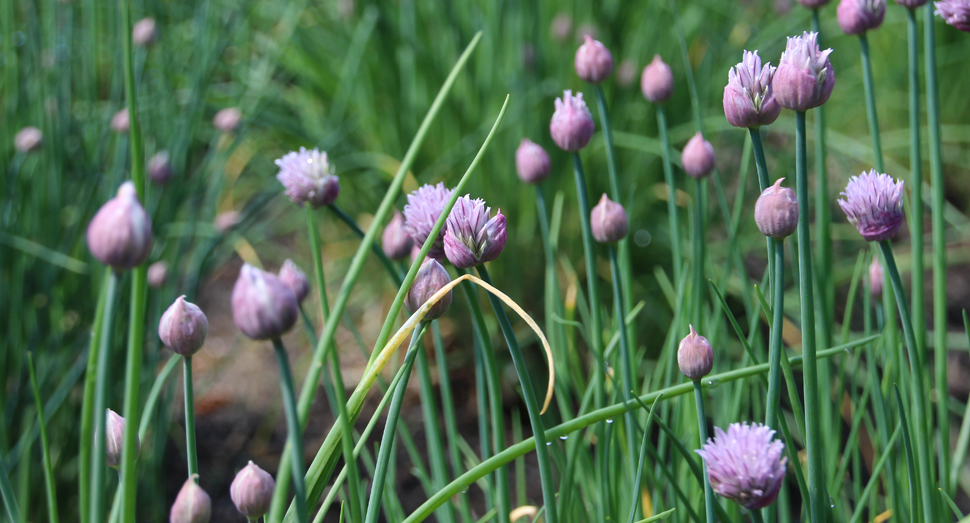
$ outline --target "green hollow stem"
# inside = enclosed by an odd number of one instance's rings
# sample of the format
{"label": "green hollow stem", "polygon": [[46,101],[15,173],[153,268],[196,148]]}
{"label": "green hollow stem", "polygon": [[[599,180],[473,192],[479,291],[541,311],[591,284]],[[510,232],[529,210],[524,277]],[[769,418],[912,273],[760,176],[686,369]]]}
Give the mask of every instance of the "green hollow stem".
{"label": "green hollow stem", "polygon": [[694,179],[695,194],[693,200],[693,215],[692,256],[691,264],[692,268],[692,281],[690,322],[694,324],[699,329],[703,329],[702,314],[702,307],[704,263],[704,220],[703,187],[701,179]]}
{"label": "green hollow stem", "polygon": [[302,428],[299,420],[292,374],[286,350],[279,338],[273,338],[273,343],[278,362],[281,380],[281,389],[288,430],[288,438],[290,446],[293,451],[290,454],[292,477],[297,523],[305,523],[309,520],[306,499],[306,488],[304,478]]}
{"label": "green hollow stem", "polygon": [[[634,365],[630,343],[623,319],[627,316],[617,250],[612,244],[608,247],[609,253],[614,296],[614,305],[620,342],[620,365],[623,378],[622,396],[625,402],[631,400],[635,391],[638,390],[635,382],[633,369]],[[637,468],[635,426],[635,416],[631,411],[625,414],[625,420],[628,452],[631,472]]]}
{"label": "green hollow stem", "polygon": [[79,510],[81,523],[88,523],[90,515],[90,489],[93,436],[95,394],[97,379],[97,369],[100,340],[105,313],[108,284],[112,276],[111,268],[106,268],[99,295],[97,308],[91,330],[91,336],[88,348],[88,357],[86,367],[83,392],[81,419],[79,455]]}
{"label": "green hollow stem", "polygon": [[[551,463],[545,437],[545,429],[541,416],[541,410],[537,400],[527,364],[518,344],[515,334],[501,300],[493,294],[489,293],[489,298],[510,351],[515,369],[517,373],[537,447],[537,459],[539,468],[545,513],[545,522],[550,523],[557,523],[556,493]],[[483,281],[494,286],[485,265],[481,264],[476,267]],[[595,279],[595,274],[590,274],[589,279]]]}
{"label": "green hollow stem", "polygon": [[[910,187],[911,195],[910,229],[912,254],[911,287],[914,291],[912,295],[913,326],[919,347],[926,347],[926,322],[924,298],[924,233],[923,228],[924,206],[922,194],[922,186],[923,182],[920,137],[920,86],[918,42],[919,38],[915,9],[907,8],[909,84],[910,167],[911,175]],[[937,402],[941,409],[941,420],[948,418],[945,408],[946,401]],[[941,466],[949,462],[945,459],[940,459]]]}
{"label": "green hollow stem", "polygon": [[752,520],[753,523],[764,523],[764,520],[760,511],[756,510],[754,510],[750,512]]}
{"label": "green hollow stem", "polygon": [[915,438],[924,521],[928,522],[935,521],[937,499],[935,495],[931,469],[931,441],[927,432],[926,393],[922,360],[919,355],[920,347],[917,343],[912,323],[909,307],[889,240],[882,240],[879,244],[883,254],[886,270],[892,282],[906,343],[908,357],[911,368],[912,392],[913,431]]}
{"label": "green hollow stem", "polygon": [[[433,513],[436,508],[460,492],[462,488],[473,483],[503,465],[536,449],[536,441],[533,436],[508,447],[501,452],[476,466],[457,478],[433,495],[405,519],[403,523],[415,523],[422,521]],[[663,401],[691,393],[694,387],[693,383],[683,383],[644,394],[630,403],[622,402],[587,413],[560,424],[547,430],[545,436],[548,441],[574,433],[592,425],[620,416],[628,410],[641,408],[641,403],[650,404],[661,395]],[[768,371],[768,363],[706,376],[702,386],[709,388],[718,386],[722,384],[763,374]],[[871,336],[818,352],[817,359],[824,359],[841,354],[847,349],[853,349],[876,340],[879,336]],[[803,364],[803,356],[791,357],[792,367]]]}
{"label": "green hollow stem", "polygon": [[36,407],[39,427],[39,434],[41,442],[43,473],[44,472],[45,489],[48,511],[48,522],[53,523],[58,523],[59,519],[57,507],[57,500],[56,489],[50,453],[50,448],[47,433],[43,404],[36,376],[33,360],[32,353],[28,351],[27,356],[28,371]]}
{"label": "green hollow stem", "polygon": [[[430,366],[426,352],[419,344],[416,355],[421,398],[421,406],[426,437],[426,443],[431,472],[431,486],[433,491],[439,490],[447,481],[448,475],[445,454],[446,449],[439,428],[439,421],[437,405],[432,382]],[[442,523],[453,523],[455,519],[455,512],[452,504],[448,503],[443,505],[437,516]],[[440,366],[444,361],[438,361]]]}
{"label": "green hollow stem", "polygon": [[[768,188],[771,184],[770,178],[768,172],[760,128],[749,128],[749,133],[755,158],[759,184],[759,188],[762,192]],[[776,242],[773,242],[770,238],[766,238],[767,251],[768,255],[768,269],[770,277],[774,278],[775,271],[774,264],[776,259],[774,251]],[[770,281],[768,285],[774,285]]]}
{"label": "green hollow stem", "polygon": [[[935,45],[935,16],[928,6],[925,11],[924,38],[925,73],[930,173],[932,186],[932,199],[931,212],[932,234],[933,299],[935,382],[940,398],[937,402],[939,432],[941,439],[939,452],[941,483],[946,491],[953,495],[956,488],[956,474],[952,471],[948,476],[943,473],[952,465],[948,459],[950,453],[949,416],[945,415],[948,395],[947,363],[947,316],[946,279],[947,259],[944,212],[945,206],[945,184],[941,153],[941,143]],[[954,467],[954,472],[960,468]]]}
{"label": "green hollow stem", "polygon": [[682,261],[679,216],[677,205],[676,189],[671,158],[671,147],[667,127],[665,109],[663,105],[657,105],[656,110],[658,131],[661,141],[663,170],[667,193],[667,202],[674,281],[679,281],[682,268]]}
{"label": "green hollow stem", "polygon": [[864,33],[859,36],[861,55],[868,124],[872,143],[873,164],[876,170],[881,173],[885,172],[884,167],[875,96],[875,90],[870,57],[869,46],[866,34]]}
{"label": "green hollow stem", "polygon": [[[831,233],[831,201],[829,195],[829,185],[826,160],[827,155],[825,105],[815,108],[814,120],[815,138],[816,213],[815,217],[817,236],[816,244],[818,249],[817,279],[822,296],[819,301],[823,315],[823,324],[833,325],[834,310],[835,282],[831,277],[833,264],[833,243]],[[815,7],[812,11],[812,30],[818,34],[818,45],[822,46],[820,28],[819,9]],[[822,329],[822,342],[826,345],[830,345],[832,340],[828,329]]]}
{"label": "green hollow stem", "polygon": [[[435,358],[437,365],[438,383],[444,417],[447,440],[447,448],[452,468],[452,474],[456,476],[463,472],[461,456],[458,446],[459,434],[450,379],[444,345],[438,323],[434,322],[432,326],[432,333],[434,344]],[[471,520],[471,505],[467,497],[463,497],[460,503],[459,508],[463,520]]]}
{"label": "green hollow stem", "polygon": [[195,418],[194,413],[194,401],[192,367],[192,356],[183,356],[184,407],[185,413],[185,430],[186,458],[189,477],[194,477],[198,480],[197,474],[199,473],[196,443]]}
{"label": "green hollow stem", "polygon": [[22,521],[20,509],[10,481],[8,473],[2,459],[0,462],[0,497],[2,497],[6,513],[11,522],[17,522]]}
{"label": "green hollow stem", "polygon": [[114,314],[119,275],[112,270],[109,275],[106,290],[104,318],[98,351],[97,372],[93,415],[94,427],[92,434],[91,477],[89,511],[89,521],[94,522],[105,521],[106,459],[106,449],[105,426],[109,392],[111,363],[112,321]]}
{"label": "green hollow stem", "polygon": [[311,255],[315,279],[320,299],[322,316],[321,320],[326,321],[330,315],[329,310],[329,304],[326,291],[326,282],[323,268],[322,251],[320,244],[320,239],[315,215],[312,209],[307,205],[305,211]]}
{"label": "green hollow stem", "polygon": [[775,258],[772,265],[774,269],[773,282],[771,287],[773,295],[771,304],[773,317],[770,331],[768,389],[767,394],[765,424],[773,429],[777,427],[777,417],[780,409],[781,391],[781,378],[782,374],[781,361],[783,356],[784,298],[784,239],[768,239],[772,243]]}
{"label": "green hollow stem", "polygon": [[[706,415],[705,410],[703,389],[700,380],[692,380],[696,406],[699,436],[701,447],[707,442],[708,436]],[[717,519],[716,512],[716,501],[712,487],[709,481],[703,481],[705,500],[705,510],[707,523],[716,523]],[[708,478],[707,465],[702,459],[703,473],[704,478]],[[751,511],[755,514],[759,511]]]}
{"label": "green hollow stem", "polygon": [[410,373],[415,361],[417,353],[420,349],[420,340],[427,326],[427,322],[422,321],[420,325],[413,330],[409,348],[402,365],[403,371],[403,377],[398,383],[394,391],[389,408],[375,468],[371,492],[367,505],[365,523],[376,523],[379,516],[387,473],[388,465],[392,457],[392,449],[397,427]]}
{"label": "green hollow stem", "polygon": [[[805,439],[808,458],[808,477],[812,523],[819,523],[823,521],[829,508],[824,495],[825,490],[822,457],[821,422],[819,412],[820,403],[818,379],[818,365],[816,359],[816,341],[815,316],[812,273],[812,262],[809,212],[799,212],[797,234],[802,350],[805,360],[803,375],[806,418],[806,430]],[[806,151],[805,111],[796,111],[796,190],[799,209],[809,210]]]}

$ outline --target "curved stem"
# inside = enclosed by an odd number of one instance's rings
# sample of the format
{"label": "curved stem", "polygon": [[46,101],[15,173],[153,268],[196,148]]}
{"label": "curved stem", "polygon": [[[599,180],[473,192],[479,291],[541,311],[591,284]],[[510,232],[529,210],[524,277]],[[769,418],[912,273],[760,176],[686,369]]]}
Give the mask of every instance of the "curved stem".
{"label": "curved stem", "polygon": [[667,130],[665,110],[662,105],[656,105],[656,111],[658,130],[662,145],[662,160],[665,182],[667,189],[667,201],[671,248],[673,264],[673,277],[675,282],[680,282],[682,262],[679,216],[677,205],[676,187],[674,179],[671,157],[671,148]]}
{"label": "curved stem", "polygon": [[291,449],[293,450],[290,454],[293,486],[297,518],[297,523],[307,523],[308,515],[306,500],[306,490],[304,478],[302,431],[297,412],[295,392],[291,370],[285,348],[279,338],[274,338],[273,343],[279,366],[281,381],[281,388],[288,429],[288,437]]}
{"label": "curved stem", "polygon": [[885,172],[884,167],[875,97],[875,90],[870,57],[869,47],[867,37],[865,33],[859,35],[863,73],[864,87],[866,102],[868,124],[872,142],[873,164],[876,170],[881,173]]}
{"label": "curved stem", "polygon": [[[545,513],[545,520],[549,523],[558,523],[556,506],[555,487],[549,454],[545,439],[545,429],[540,412],[540,408],[534,390],[525,359],[520,349],[513,329],[500,299],[489,292],[489,298],[510,351],[519,380],[537,447],[537,453]],[[484,264],[480,264],[477,268],[482,280],[492,286],[492,281]],[[593,274],[589,278],[596,278]]]}
{"label": "curved stem", "polygon": [[[707,424],[704,403],[703,389],[700,380],[692,380],[695,398],[697,417],[697,422],[701,447],[707,442],[708,438]],[[705,497],[705,510],[707,523],[716,523],[716,501],[710,481],[705,480],[708,476],[706,462],[702,460],[704,481],[703,481]],[[754,513],[759,512],[755,509]]]}
{"label": "curved stem", "polygon": [[775,272],[773,278],[772,290],[773,294],[771,304],[773,316],[770,334],[768,386],[765,424],[772,428],[777,428],[777,414],[780,409],[781,389],[781,361],[783,356],[784,296],[784,253],[783,240],[777,240],[771,239],[775,257],[773,264]]}
{"label": "curved stem", "polygon": [[89,521],[94,522],[105,521],[106,454],[106,445],[105,428],[110,379],[111,346],[113,329],[112,321],[114,314],[119,275],[111,271],[108,277],[106,292],[104,317],[98,352],[97,375],[93,413],[94,423],[91,472],[90,509]]}
{"label": "curved stem", "polygon": [[185,433],[186,453],[188,473],[189,477],[195,476],[199,473],[196,446],[196,440],[194,406],[193,381],[192,372],[192,356],[183,356],[184,407],[185,413]]}
{"label": "curved stem", "polygon": [[[625,326],[626,310],[617,252],[616,248],[611,244],[608,248],[609,252],[614,295],[614,305],[620,342],[620,365],[623,376],[622,396],[625,402],[631,400],[637,388],[634,378],[632,353],[629,340]],[[631,472],[637,468],[635,434],[635,418],[632,412],[626,412],[625,419],[628,452]]]}

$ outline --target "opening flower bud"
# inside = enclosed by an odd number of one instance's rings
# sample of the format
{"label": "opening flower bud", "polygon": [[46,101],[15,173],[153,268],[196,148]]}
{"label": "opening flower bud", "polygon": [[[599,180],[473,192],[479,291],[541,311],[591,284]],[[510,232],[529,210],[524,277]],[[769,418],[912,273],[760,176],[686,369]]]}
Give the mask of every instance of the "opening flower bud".
{"label": "opening flower bud", "polygon": [[699,380],[710,373],[713,367],[714,357],[713,349],[709,341],[704,337],[697,334],[692,325],[689,325],[690,333],[680,341],[677,355],[680,371],[687,377],[692,380]]}
{"label": "opening flower bud", "polygon": [[235,107],[228,108],[224,108],[216,113],[213,119],[213,124],[215,128],[223,132],[233,132],[237,127],[241,120],[241,111]]}
{"label": "opening flower bud", "polygon": [[752,52],[744,51],[742,62],[729,70],[729,81],[724,90],[723,103],[726,118],[732,126],[744,128],[754,128],[773,123],[780,114],[781,107],[775,99],[771,85],[776,68],[767,63],[763,65],[757,51]]}
{"label": "opening flower bud", "polygon": [[178,494],[171,508],[170,515],[170,523],[208,523],[211,516],[211,500],[209,496],[196,482],[198,475],[194,474],[186,480]]}
{"label": "opening flower bud", "polygon": [[650,102],[656,104],[662,103],[668,100],[672,95],[674,91],[674,81],[672,71],[669,65],[664,62],[659,55],[655,55],[652,61],[644,69],[641,76],[641,90],[644,97]]}
{"label": "opening flower bud", "polygon": [[414,241],[405,229],[405,220],[403,214],[399,211],[395,210],[392,219],[385,228],[382,234],[382,247],[384,252],[387,257],[393,260],[398,260],[406,258],[410,253],[414,245]]}
{"label": "opening flower bud", "polygon": [[609,50],[600,42],[588,34],[584,36],[585,42],[580,46],[575,55],[574,64],[578,76],[585,81],[592,83],[600,83],[609,77],[613,70],[614,66],[614,60]]}
{"label": "opening flower bud", "polygon": [[588,144],[595,130],[595,125],[590,112],[583,99],[582,93],[578,93],[574,96],[570,90],[565,90],[562,98],[555,99],[555,110],[550,123],[550,131],[553,141],[562,149],[568,152],[577,152]]}
{"label": "opening flower bud", "polygon": [[254,267],[245,263],[234,286],[231,299],[234,323],[248,337],[255,340],[276,339],[294,326],[299,314],[296,296],[277,276]]}
{"label": "opening flower bud", "polygon": [[149,265],[147,272],[147,282],[150,287],[156,289],[161,288],[166,283],[168,274],[168,264],[162,260]]}
{"label": "opening flower bud", "polygon": [[278,277],[293,293],[298,303],[303,301],[309,295],[311,288],[305,273],[292,261],[292,260],[286,259],[279,272]]}
{"label": "opening flower bud", "polygon": [[[105,450],[106,454],[106,464],[112,468],[119,468],[121,464],[124,439],[124,435],[126,427],[126,420],[111,409],[106,409],[105,429],[107,434]],[[136,435],[136,445],[140,448],[140,442]]]}
{"label": "opening flower bud", "polygon": [[21,153],[25,153],[37,150],[43,145],[43,134],[41,130],[36,127],[24,127],[15,135],[14,144],[17,151]]}
{"label": "opening flower bud", "polygon": [[[449,283],[451,279],[446,270],[437,260],[429,257],[425,259],[418,271],[410,289],[404,300],[405,307],[413,314],[437,292]],[[444,315],[452,301],[452,293],[450,289],[445,296],[435,303],[424,317],[425,321],[437,319]]]}
{"label": "opening flower bud", "polygon": [[799,209],[794,190],[780,185],[785,178],[779,178],[773,185],[764,190],[756,202],[754,213],[755,221],[760,231],[766,236],[777,239],[783,239],[795,232],[797,226]]}
{"label": "opening flower bud", "polygon": [[180,296],[165,312],[162,316],[159,325],[159,335],[164,345],[182,356],[191,356],[203,347],[208,330],[208,323],[205,315],[198,306],[185,300],[185,296]]}
{"label": "opening flower bud", "polygon": [[269,510],[276,482],[272,476],[251,461],[249,461],[248,465],[238,472],[233,481],[230,488],[230,496],[238,511],[250,520],[255,520],[265,515]]}
{"label": "opening flower bud", "polygon": [[495,259],[503,251],[507,238],[506,219],[500,210],[491,218],[491,210],[482,199],[472,199],[466,195],[458,198],[447,220],[447,229],[444,240],[444,249],[447,259],[456,267],[466,269]]}
{"label": "opening flower bud", "polygon": [[170,156],[168,152],[163,150],[158,152],[154,155],[150,159],[147,165],[147,175],[155,184],[163,185],[167,183],[171,178],[173,174],[170,161]]}
{"label": "opening flower bud", "polygon": [[604,192],[599,202],[591,211],[591,220],[590,224],[592,235],[597,242],[604,243],[615,243],[626,237],[628,230],[628,218],[623,206],[609,199]]}
{"label": "opening flower bud", "polygon": [[154,42],[156,38],[156,21],[152,18],[143,18],[134,24],[132,31],[132,40],[135,46],[146,46]]}
{"label": "opening flower bud", "polygon": [[126,270],[136,267],[145,261],[150,254],[153,240],[150,218],[140,203],[133,183],[129,181],[121,185],[116,196],[104,204],[93,217],[86,231],[87,244],[92,254],[101,262],[117,270]]}
{"label": "opening flower bud", "polygon": [[540,183],[549,176],[551,165],[550,157],[543,147],[533,142],[527,138],[523,138],[516,152],[516,165],[518,177],[525,183],[536,184]]}
{"label": "opening flower bud", "polygon": [[339,179],[334,173],[334,167],[330,164],[327,154],[316,149],[311,150],[301,147],[299,152],[291,152],[276,160],[276,164],[280,169],[277,178],[286,189],[286,195],[295,203],[301,206],[307,202],[313,209],[332,204],[338,197],[340,190]]}
{"label": "opening flower bud", "polygon": [[714,169],[716,160],[714,149],[710,142],[706,141],[699,131],[691,138],[685,146],[682,152],[682,165],[685,172],[694,179],[699,179],[708,175]]}
{"label": "opening flower bud", "polygon": [[841,0],[837,8],[837,17],[838,23],[843,32],[849,35],[860,35],[869,30],[878,28],[882,24],[886,10],[886,0]]}
{"label": "opening flower bud", "polygon": [[776,100],[785,108],[797,111],[804,111],[821,106],[829,99],[834,86],[834,71],[829,60],[832,49],[821,51],[817,43],[817,33],[805,32],[802,36],[788,37],[786,51],[783,52],[772,82],[772,89]]}

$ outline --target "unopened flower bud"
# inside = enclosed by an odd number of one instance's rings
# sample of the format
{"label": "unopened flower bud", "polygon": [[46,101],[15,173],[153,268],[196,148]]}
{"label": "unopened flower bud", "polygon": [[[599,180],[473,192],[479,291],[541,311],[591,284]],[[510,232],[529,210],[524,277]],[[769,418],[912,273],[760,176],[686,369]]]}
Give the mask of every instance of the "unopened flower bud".
{"label": "unopened flower bud", "polygon": [[572,32],[572,18],[567,13],[560,13],[553,18],[550,28],[550,32],[554,39],[559,42],[565,42],[570,36]]}
{"label": "unopened flower bud", "polygon": [[156,289],[161,288],[166,283],[168,274],[168,264],[164,261],[159,261],[149,265],[147,272],[147,282],[150,287]]}
{"label": "unopened flower bud", "polygon": [[869,276],[869,289],[871,296],[878,298],[882,296],[884,281],[884,274],[882,266],[877,257],[874,256],[868,270]]}
{"label": "unopened flower bud", "polygon": [[523,138],[516,152],[516,163],[517,173],[519,177],[523,182],[533,184],[538,184],[547,178],[550,172],[551,164],[550,157],[543,147],[533,142],[527,138]]}
{"label": "unopened flower bud", "polygon": [[627,214],[621,204],[611,201],[604,192],[598,204],[592,209],[590,226],[593,237],[597,242],[604,243],[615,243],[626,237],[628,230],[628,221]]}
{"label": "unopened flower bud", "polygon": [[43,145],[43,134],[41,130],[36,127],[29,126],[22,129],[15,135],[14,144],[18,152],[25,153],[37,150]]}
{"label": "unopened flower bud", "polygon": [[203,346],[208,330],[208,323],[205,315],[198,306],[187,301],[182,295],[170,306],[162,316],[159,325],[159,335],[164,345],[182,356],[192,356]]}
{"label": "unopened flower bud", "polygon": [[[412,313],[416,312],[422,306],[436,293],[449,283],[451,279],[446,269],[435,259],[428,257],[423,262],[404,301],[405,307]],[[452,301],[452,292],[450,289],[444,296],[431,307],[423,319],[428,321],[440,318],[446,312]]]}
{"label": "unopened flower bud", "polygon": [[175,500],[170,510],[170,523],[208,523],[211,516],[211,500],[209,496],[196,482],[198,475],[194,474],[184,483]]}
{"label": "unopened flower bud", "polygon": [[773,185],[764,190],[756,202],[754,213],[756,223],[760,231],[766,236],[776,239],[783,239],[795,232],[797,227],[799,207],[793,189],[780,186],[784,178],[779,178]]}
{"label": "unopened flower bud", "polygon": [[111,120],[110,126],[113,131],[120,134],[128,133],[130,126],[129,112],[127,108],[123,108],[114,114]]}
{"label": "unopened flower bud", "polygon": [[841,0],[837,8],[837,19],[840,27],[847,35],[860,35],[869,30],[878,28],[882,23],[885,15],[886,7],[886,0]]}
{"label": "unopened flower bud", "polygon": [[311,289],[310,284],[305,273],[291,259],[286,259],[278,274],[279,279],[292,291],[296,298],[298,303],[303,301],[309,294]]}
{"label": "unopened flower bud", "polygon": [[152,18],[143,18],[134,24],[132,31],[132,40],[135,46],[147,46],[154,42],[156,38],[156,21]]}
{"label": "unopened flower bud", "polygon": [[594,40],[592,36],[588,35],[584,35],[585,42],[580,46],[575,55],[574,62],[575,69],[579,77],[585,81],[592,83],[600,83],[609,77],[613,70],[614,66],[614,61],[611,53],[600,41]]}
{"label": "unopened flower bud", "polygon": [[715,153],[712,144],[705,140],[699,131],[688,142],[685,146],[682,152],[682,165],[685,172],[693,178],[698,179],[705,177],[715,168]]}
{"label": "unopened flower bud", "polygon": [[555,111],[550,123],[550,131],[553,141],[562,149],[568,152],[577,152],[588,144],[595,130],[595,126],[590,112],[583,99],[582,93],[578,93],[574,96],[570,90],[565,90],[562,98],[555,99]]}
{"label": "unopened flower bud", "polygon": [[662,103],[669,99],[672,95],[674,90],[674,81],[672,71],[669,65],[664,62],[659,55],[655,55],[652,61],[644,69],[641,76],[641,90],[644,97],[650,102],[656,104]]}
{"label": "unopened flower bud", "polygon": [[[106,456],[106,462],[109,467],[116,468],[120,467],[121,463],[124,441],[124,435],[126,428],[126,420],[111,409],[106,409],[105,431],[107,435],[105,448]],[[136,447],[140,447],[140,442],[136,437]]]}
{"label": "unopened flower bud", "polygon": [[233,319],[238,328],[247,336],[255,340],[264,340],[278,338],[296,323],[299,313],[297,300],[292,290],[283,283],[277,276],[244,263],[233,289],[231,301],[233,312]]}
{"label": "unopened flower bud", "polygon": [[752,52],[744,51],[742,62],[729,70],[729,81],[724,90],[723,103],[726,118],[732,126],[744,128],[755,128],[773,123],[780,114],[781,107],[775,99],[771,85],[776,68],[767,63],[763,65],[757,51]]}
{"label": "unopened flower bud", "polygon": [[95,215],[89,224],[86,234],[87,243],[90,251],[99,261],[117,270],[126,270],[136,267],[145,261],[150,254],[153,240],[150,218],[138,200],[134,184],[129,181],[122,184],[115,197],[104,204]]}
{"label": "unopened flower bud", "polygon": [[714,361],[714,356],[713,349],[709,341],[704,337],[697,334],[692,325],[690,325],[690,333],[680,342],[677,355],[680,371],[687,377],[692,380],[699,380],[710,373],[712,369]]}
{"label": "unopened flower bud", "polygon": [[220,110],[216,113],[213,119],[213,124],[215,128],[223,132],[231,132],[236,129],[241,119],[241,111],[235,107],[231,107]]}
{"label": "unopened flower bud", "polygon": [[265,515],[269,510],[276,482],[272,476],[251,461],[249,461],[248,465],[238,472],[233,481],[230,488],[230,496],[238,511],[250,520],[255,520]]}
{"label": "unopened flower bud", "polygon": [[405,220],[403,214],[399,211],[395,210],[392,219],[385,228],[382,234],[382,248],[386,256],[393,260],[405,259],[410,253],[414,244],[413,240],[407,232],[405,228]]}
{"label": "unopened flower bud", "polygon": [[167,183],[173,175],[170,160],[170,156],[168,152],[163,150],[158,152],[151,157],[147,165],[147,175],[155,184],[163,185]]}

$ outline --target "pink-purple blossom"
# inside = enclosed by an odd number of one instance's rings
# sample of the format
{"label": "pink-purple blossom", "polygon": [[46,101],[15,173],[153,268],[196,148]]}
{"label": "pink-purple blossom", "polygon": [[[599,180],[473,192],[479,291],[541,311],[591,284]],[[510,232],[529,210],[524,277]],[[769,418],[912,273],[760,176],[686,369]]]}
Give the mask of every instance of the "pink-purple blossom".
{"label": "pink-purple blossom", "polygon": [[933,4],[936,6],[935,14],[940,15],[947,24],[965,32],[970,32],[970,0],[942,0]]}
{"label": "pink-purple blossom", "polygon": [[595,131],[595,126],[590,112],[583,98],[582,93],[578,93],[574,96],[570,90],[565,90],[562,98],[555,99],[555,111],[550,122],[550,131],[553,141],[562,149],[568,152],[577,152],[587,145]]}
{"label": "pink-purple blossom", "polygon": [[306,203],[315,208],[331,204],[336,200],[340,190],[339,181],[329,160],[326,152],[315,149],[311,150],[301,147],[298,152],[293,151],[274,161],[280,169],[277,178],[285,188],[286,195],[295,203],[301,206]]}
{"label": "pink-purple blossom", "polygon": [[817,33],[805,32],[802,36],[788,37],[786,50],[782,53],[778,68],[775,73],[772,82],[774,96],[781,106],[796,111],[805,111],[823,105],[830,97],[835,81],[834,72],[829,59],[832,49],[820,50],[817,41]]}
{"label": "pink-purple blossom", "polygon": [[707,467],[708,479],[714,491],[721,496],[734,501],[749,510],[761,509],[771,504],[778,495],[786,473],[788,459],[782,456],[784,445],[781,441],[773,439],[775,431],[762,424],[732,423],[726,432],[715,426],[715,437],[707,441],[697,453],[702,457]]}
{"label": "pink-purple blossom", "polygon": [[781,107],[775,99],[771,84],[776,68],[767,63],[763,65],[757,51],[751,52],[744,50],[742,61],[729,70],[729,81],[724,90],[723,103],[726,118],[732,126],[743,128],[752,128],[773,123],[780,114]]}
{"label": "pink-purple blossom", "polygon": [[[404,228],[418,246],[423,246],[440,216],[453,191],[445,187],[440,181],[437,185],[426,184],[408,195],[406,204],[403,211],[405,222]],[[445,257],[443,242],[446,228],[442,227],[427,256],[440,260]]]}
{"label": "pink-purple blossom", "polygon": [[460,268],[470,268],[497,258],[504,248],[507,238],[506,217],[498,210],[495,216],[491,218],[491,210],[482,199],[472,199],[466,195],[458,198],[447,220],[447,229],[443,243],[445,255],[454,266]]}
{"label": "pink-purple blossom", "polygon": [[855,226],[866,241],[881,241],[893,237],[902,225],[904,217],[903,206],[903,197],[904,181],[896,180],[886,174],[878,173],[873,169],[858,176],[853,176],[842,193],[843,198],[837,201],[850,222]]}

